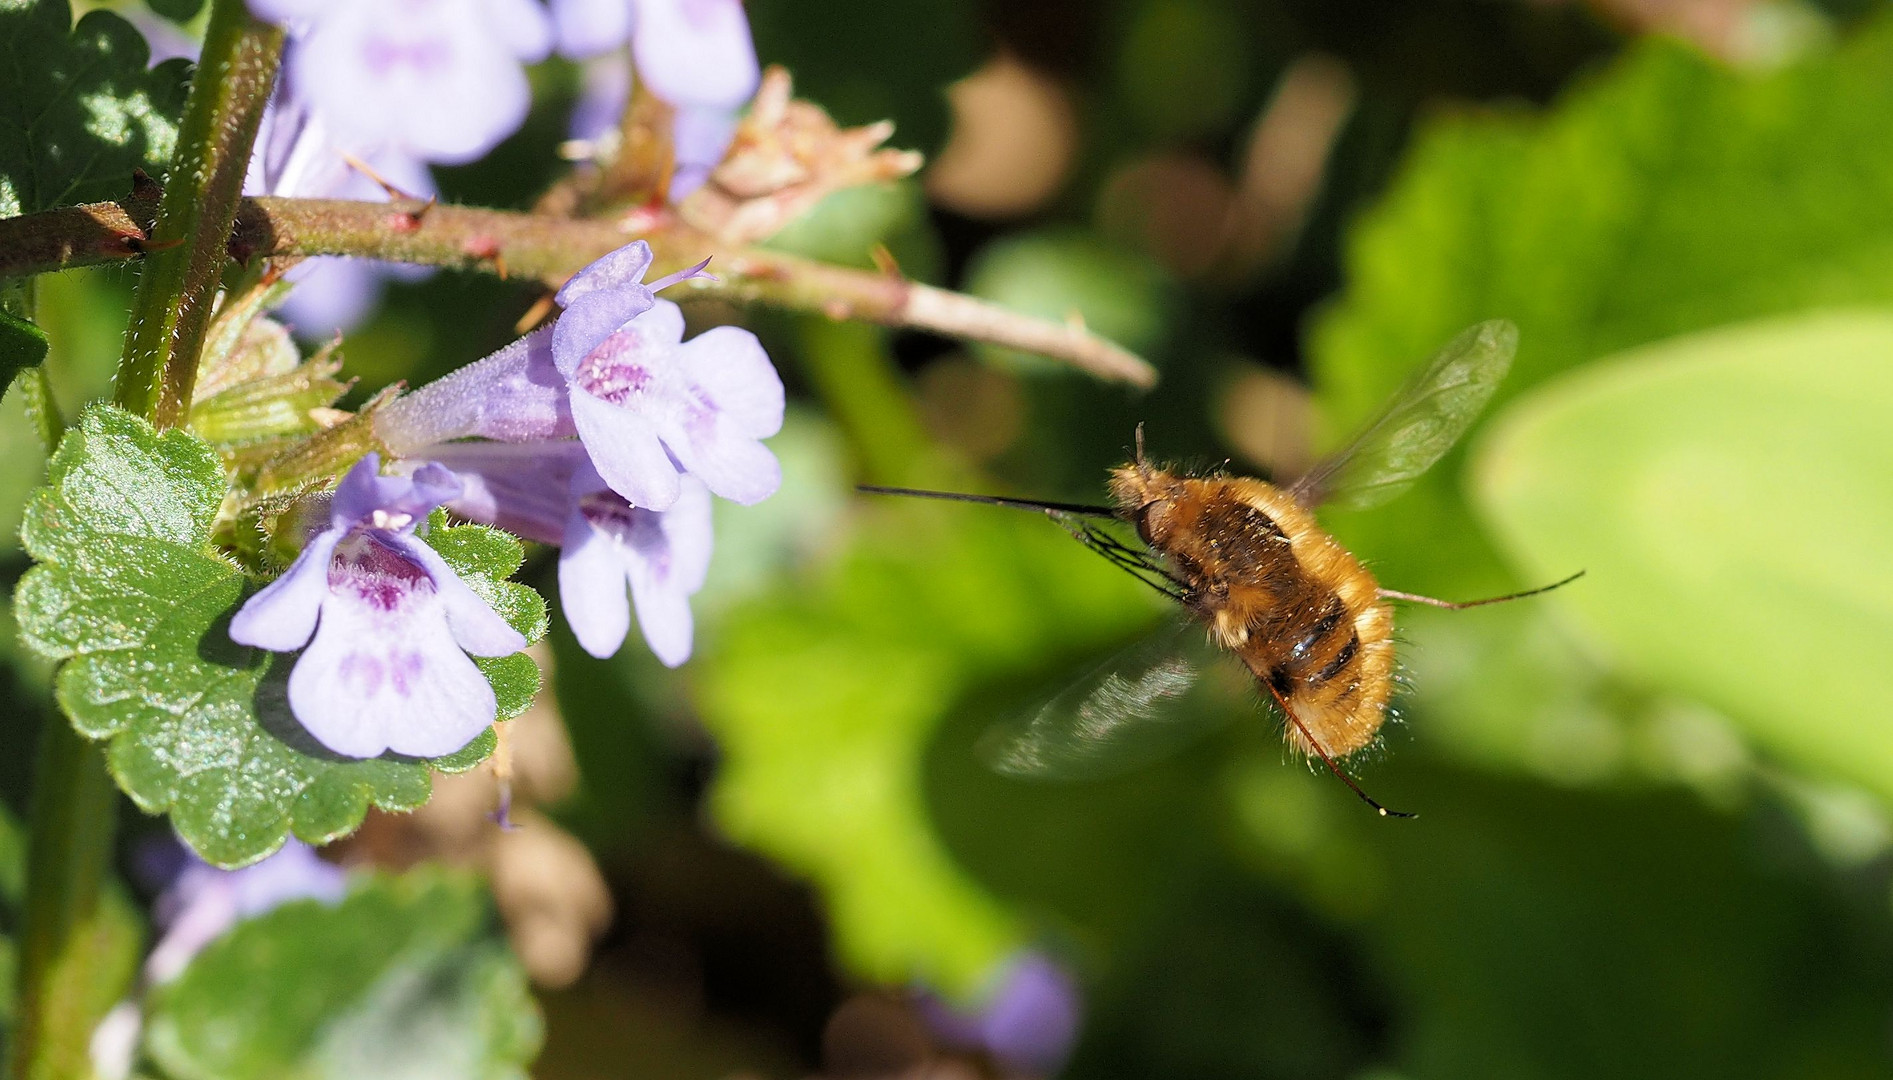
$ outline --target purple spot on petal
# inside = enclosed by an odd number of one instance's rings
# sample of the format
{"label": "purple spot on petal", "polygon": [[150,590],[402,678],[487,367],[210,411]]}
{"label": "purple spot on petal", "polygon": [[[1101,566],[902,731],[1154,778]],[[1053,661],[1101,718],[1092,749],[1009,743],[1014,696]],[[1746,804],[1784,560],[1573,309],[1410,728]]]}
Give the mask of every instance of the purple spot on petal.
{"label": "purple spot on petal", "polygon": [[383,613],[393,613],[405,607],[415,595],[435,592],[434,583],[425,569],[369,532],[356,533],[338,546],[329,569],[329,587],[332,592],[351,592],[367,606]]}
{"label": "purple spot on petal", "polygon": [[384,667],[380,660],[362,653],[354,653],[342,660],[337,669],[339,679],[344,689],[354,696],[365,699],[372,697],[378,692],[384,677]]}
{"label": "purple spot on petal", "polygon": [[374,38],[363,43],[365,64],[376,77],[385,77],[397,68],[408,67],[421,74],[430,75],[449,68],[452,62],[452,50],[448,44],[437,39],[415,42],[405,42]]}
{"label": "purple spot on petal", "polygon": [[397,652],[390,657],[389,666],[389,675],[395,692],[404,697],[409,696],[413,688],[419,684],[420,678],[426,664],[420,653],[413,651]]}
{"label": "purple spot on petal", "polygon": [[580,363],[574,377],[579,386],[591,395],[614,405],[625,406],[634,398],[649,391],[655,377],[648,367],[629,358],[639,350],[642,343],[637,330],[623,329],[606,338]]}
{"label": "purple spot on petal", "polygon": [[658,582],[669,578],[672,556],[669,542],[663,530],[661,513],[631,506],[621,497],[610,491],[599,491],[582,496],[579,500],[579,512],[592,527],[622,548],[640,555]]}

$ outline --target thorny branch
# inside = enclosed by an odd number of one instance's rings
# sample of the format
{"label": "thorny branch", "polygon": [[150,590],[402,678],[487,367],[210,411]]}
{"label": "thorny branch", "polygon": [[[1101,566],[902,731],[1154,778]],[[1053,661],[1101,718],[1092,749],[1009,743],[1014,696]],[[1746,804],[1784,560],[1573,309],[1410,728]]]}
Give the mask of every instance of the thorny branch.
{"label": "thorny branch", "polygon": [[[1038,353],[1068,363],[1093,376],[1145,388],[1155,385],[1156,373],[1143,359],[1073,323],[1061,323],[1019,314],[972,297],[908,281],[899,275],[848,269],[758,248],[725,249],[715,240],[666,214],[620,220],[583,219],[403,201],[389,203],[264,197],[242,199],[230,243],[230,254],[241,261],[274,256],[344,255],[538,279],[554,286],[597,257],[637,238],[653,239],[668,269],[688,265],[710,255],[718,282],[691,282],[696,295],[720,295],[742,301],[921,330]],[[148,245],[131,198],[0,219],[0,280],[71,268],[126,261],[143,255]]]}

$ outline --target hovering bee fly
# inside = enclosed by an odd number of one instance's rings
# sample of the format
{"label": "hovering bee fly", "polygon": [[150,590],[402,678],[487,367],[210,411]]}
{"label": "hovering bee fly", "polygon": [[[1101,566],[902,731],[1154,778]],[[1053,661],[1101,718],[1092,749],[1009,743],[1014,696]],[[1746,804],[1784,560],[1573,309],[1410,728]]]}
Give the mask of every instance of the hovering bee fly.
{"label": "hovering bee fly", "polygon": [[[1457,609],[1518,599],[1565,585],[1583,573],[1530,591],[1458,603],[1382,588],[1356,558],[1322,530],[1311,511],[1321,504],[1370,507],[1401,493],[1453,445],[1479,414],[1510,366],[1518,335],[1512,323],[1493,321],[1474,326],[1449,343],[1345,448],[1284,488],[1251,477],[1185,476],[1147,461],[1140,425],[1133,460],[1111,471],[1109,507],[868,486],[866,492],[975,502],[1045,512],[1089,548],[1177,602],[1209,631],[1210,641],[1237,656],[1282,711],[1289,745],[1321,762],[1381,815],[1400,816],[1369,797],[1337,762],[1373,742],[1384,720],[1394,684],[1393,600]],[[1186,662],[1161,654],[1152,662],[1108,667],[1034,716],[1001,762],[1006,771],[1030,773],[1161,720],[1162,709],[1185,691],[1195,674]],[[1100,523],[1119,520],[1134,527],[1142,547],[1121,541]]]}

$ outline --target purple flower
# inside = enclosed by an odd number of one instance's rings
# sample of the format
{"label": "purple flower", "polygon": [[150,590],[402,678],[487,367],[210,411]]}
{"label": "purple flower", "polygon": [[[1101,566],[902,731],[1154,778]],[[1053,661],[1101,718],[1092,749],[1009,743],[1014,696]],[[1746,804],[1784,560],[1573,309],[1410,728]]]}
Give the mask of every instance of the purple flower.
{"label": "purple flower", "polygon": [[575,507],[566,527],[559,564],[560,595],[565,616],[580,644],[596,658],[614,655],[628,633],[632,603],[626,603],[627,582],[641,633],[657,658],[670,668],[686,662],[692,650],[693,620],[688,600],[704,585],[713,542],[710,492],[696,477],[684,476],[676,501],[665,512],[637,508],[609,489],[590,465],[583,465],[574,479]]}
{"label": "purple flower", "polygon": [[699,480],[685,475],[677,501],[665,512],[636,508],[605,485],[576,441],[536,443],[459,442],[427,448],[417,455],[451,468],[463,483],[463,495],[447,504],[458,514],[561,547],[559,570],[561,605],[579,643],[600,659],[615,654],[627,636],[634,605],[640,631],[655,655],[669,667],[680,666],[691,654],[694,624],[688,601],[704,584],[713,545],[710,493]]}
{"label": "purple flower", "polygon": [[346,874],[340,867],[320,859],[311,847],[291,837],[279,851],[250,866],[234,871],[220,870],[192,857],[156,901],[154,919],[165,932],[146,960],[145,977],[150,984],[166,982],[180,974],[198,952],[242,920],[257,916],[293,899],[314,898],[331,904],[340,900],[346,889]]}
{"label": "purple flower", "polygon": [[713,494],[750,505],[774,493],[780,483],[780,465],[760,440],[779,432],[784,412],[784,389],[755,335],[735,327],[717,327],[683,343],[684,319],[674,303],[650,300],[650,290],[638,284],[650,261],[649,247],[640,241],[591,264],[568,281],[555,297],[567,309],[553,328],[552,359],[568,386],[571,420],[604,482],[637,507],[666,510],[679,498],[681,472],[700,478]]}
{"label": "purple flower", "polygon": [[466,655],[503,656],[525,648],[525,639],[478,597],[430,546],[412,535],[433,508],[462,494],[462,484],[445,467],[423,467],[411,477],[378,477],[378,456],[370,453],[345,476],[332,497],[329,526],[312,537],[288,572],[247,601],[231,622],[230,637],[239,643],[286,653],[306,645],[287,683],[290,707],[298,721],[326,748],[350,757],[374,757],[388,751],[419,757],[436,757],[458,751],[495,720],[496,702],[490,684]]}
{"label": "purple flower", "polygon": [[[590,58],[619,49],[629,40],[637,76],[654,95],[676,108],[673,134],[677,162],[670,195],[679,199],[700,184],[720,160],[733,133],[735,113],[756,90],[761,74],[741,0],[553,0],[552,11],[561,52],[576,58]],[[617,72],[608,72],[588,82],[574,124],[574,137],[591,138],[605,130],[595,118],[622,114],[630,82]],[[578,129],[578,117],[584,117],[588,130]]]}
{"label": "purple flower", "polygon": [[548,334],[542,330],[385,408],[377,417],[376,433],[393,452],[408,458],[427,446],[475,435],[512,441],[537,441],[578,435],[596,471],[609,487],[638,508],[667,511],[680,496],[682,473],[694,475],[718,496],[749,505],[771,495],[780,484],[780,465],[760,440],[779,431],[784,413],[784,389],[758,339],[738,327],[717,327],[684,343],[681,311],[651,294],[675,279],[641,284],[652,257],[648,245],[640,240],[605,256],[574,275],[556,295],[565,310]]}
{"label": "purple flower", "polygon": [[551,26],[543,8],[533,0],[249,0],[252,12],[288,27],[293,40],[286,62],[288,75],[346,145],[395,148],[429,161],[456,163],[477,159],[520,126],[530,106],[530,88],[521,65],[543,59],[551,47]]}
{"label": "purple flower", "polygon": [[976,1011],[955,1010],[928,994],[920,999],[921,1012],[937,1035],[950,1045],[969,1050],[983,1050],[1011,1071],[1042,1075],[1054,1074],[1064,1063],[1076,1041],[1081,1022],[1082,1000],[1074,979],[1061,966],[1039,952],[1028,952],[1011,962],[983,1006]]}

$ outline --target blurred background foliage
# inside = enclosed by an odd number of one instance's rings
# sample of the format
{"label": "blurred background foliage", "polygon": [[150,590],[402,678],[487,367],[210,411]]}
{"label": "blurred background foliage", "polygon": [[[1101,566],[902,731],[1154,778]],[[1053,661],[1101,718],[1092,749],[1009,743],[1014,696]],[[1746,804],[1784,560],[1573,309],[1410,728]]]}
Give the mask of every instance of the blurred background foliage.
{"label": "blurred background foliage", "polygon": [[[535,965],[514,878],[534,872],[561,888],[570,853],[484,863],[528,968],[541,976],[546,1077],[890,1074],[925,1058],[911,991],[976,1002],[1021,949],[1047,950],[1080,977],[1087,1022],[1065,1075],[1398,1078],[1885,1076],[1893,1067],[1893,693],[1879,673],[1893,646],[1893,425],[1893,20],[1875,0],[1034,0],[751,0],[758,51],[847,124],[887,118],[934,162],[917,183],[841,193],[774,243],[862,267],[881,243],[907,272],[1040,315],[1079,318],[1162,367],[1161,387],[1138,397],[1025,358],[930,337],[700,305],[695,324],[742,320],[762,334],[792,390],[782,494],[755,509],[722,505],[696,660],[670,673],[636,649],[596,662],[556,626],[547,662],[577,773],[538,801],[601,868],[615,915],[585,964]],[[1035,785],[987,772],[974,752],[981,735],[1158,623],[1158,601],[1031,514],[862,499],[854,482],[905,483],[1093,502],[1142,421],[1156,457],[1288,477],[1345,434],[1455,331],[1486,317],[1515,320],[1523,341],[1513,374],[1468,442],[1396,503],[1327,520],[1391,587],[1466,599],[1588,569],[1585,580],[1542,600],[1469,612],[1401,611],[1402,715],[1362,782],[1417,822],[1375,820],[1340,785],[1285,758],[1274,723],[1248,694],[1224,704],[1234,722],[1154,766],[1095,784]],[[536,294],[522,283],[443,274],[402,284],[343,350],[360,390],[436,376],[502,345]],[[44,278],[38,296],[56,391],[67,411],[106,393],[130,288],[122,269]],[[556,60],[537,68],[534,120],[488,160],[439,174],[445,198],[526,208],[551,180],[578,76]],[[16,579],[18,509],[43,460],[15,399],[0,408],[0,561]],[[48,716],[47,671],[0,634],[0,713],[13,746]],[[457,918],[425,955],[487,957],[459,878],[401,887],[448,894]],[[516,990],[481,958],[436,993],[461,1013]],[[384,820],[356,844],[384,865],[441,851]],[[288,1052],[259,1044],[214,1048],[263,1076]],[[397,923],[414,898],[389,885],[353,901]],[[538,1032],[488,1029],[502,1060],[521,1060]],[[0,795],[24,807],[24,755],[5,756]],[[205,1049],[177,1039],[170,1068],[217,1072]],[[175,994],[167,1018],[216,988],[207,975]],[[162,826],[128,812],[127,854]],[[539,552],[524,575],[551,594],[553,562]]]}

